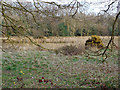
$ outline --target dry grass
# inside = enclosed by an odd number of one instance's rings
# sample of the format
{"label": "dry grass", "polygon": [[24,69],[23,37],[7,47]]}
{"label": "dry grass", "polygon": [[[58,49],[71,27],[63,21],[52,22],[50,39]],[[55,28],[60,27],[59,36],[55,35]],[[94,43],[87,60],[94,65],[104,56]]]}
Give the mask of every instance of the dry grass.
{"label": "dry grass", "polygon": [[[3,48],[7,48],[5,49],[10,50],[12,51],[4,53],[3,51],[3,77],[2,75],[3,81],[3,88],[20,88],[23,82],[24,83],[24,88],[29,88],[27,87],[34,88],[56,88],[57,85],[60,88],[91,88],[102,87],[117,88],[118,86],[118,55],[116,50],[112,52],[107,52],[108,58],[107,58],[105,63],[101,63],[101,62],[104,57],[95,57],[93,56],[85,57],[85,55],[65,56],[61,54],[55,54],[55,52],[41,51],[40,51],[38,47],[32,44],[26,38],[26,42],[20,42],[19,38],[12,38],[14,39],[18,42],[14,43],[14,48],[11,44],[7,43],[3,43]],[[46,48],[53,49],[57,49],[66,45],[75,45],[80,46],[84,48],[85,41],[90,37],[50,37],[48,38],[43,38],[44,42],[45,43],[40,43],[40,39],[33,39],[36,40],[36,41]],[[43,76],[49,79],[53,82],[53,86],[49,83],[40,83],[38,80]],[[103,41],[104,44],[106,45],[110,37],[104,36],[106,37],[101,37]],[[17,77],[21,77],[24,78],[22,82],[18,81],[17,82]],[[118,37],[115,37],[115,43],[118,44]],[[21,70],[26,74],[22,75],[19,73]],[[18,51],[19,49],[19,52],[13,51],[15,47]]]}
{"label": "dry grass", "polygon": [[82,55],[80,54],[84,53],[85,49],[81,46],[77,47],[72,45],[68,46],[64,46],[56,50],[55,50],[57,54],[60,53],[64,54],[65,55],[71,55],[69,56],[76,55]]}
{"label": "dry grass", "polygon": [[[41,39],[34,39],[31,37],[30,37],[31,39],[39,44],[40,44],[44,47],[50,49],[57,49],[64,46],[69,45],[73,45],[85,47],[85,43],[87,39],[88,40],[89,37],[90,39],[90,36],[82,36],[78,37],[72,36],[74,37],[47,37],[49,38],[45,37]],[[20,47],[20,49],[26,50],[29,49],[35,49],[36,47],[37,46],[33,45],[32,44],[27,38],[21,37],[22,38],[14,37],[10,37],[12,38],[10,39],[15,41],[13,42],[17,44],[15,45],[17,48]],[[102,40],[104,45],[108,45],[107,44],[110,39],[110,36],[100,36]],[[118,36],[115,36],[115,37],[114,41],[117,46],[118,46]],[[3,38],[3,42],[10,42],[6,40],[8,39],[7,38]]]}

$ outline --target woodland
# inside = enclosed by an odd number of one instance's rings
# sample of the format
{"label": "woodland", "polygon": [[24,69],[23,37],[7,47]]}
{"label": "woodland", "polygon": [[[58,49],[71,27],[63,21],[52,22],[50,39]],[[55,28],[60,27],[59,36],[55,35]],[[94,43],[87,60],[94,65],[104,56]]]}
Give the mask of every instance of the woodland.
{"label": "woodland", "polygon": [[[0,59],[1,57],[0,66],[0,88],[46,88],[87,88],[108,89],[110,88],[115,90],[119,88],[119,59],[120,53],[119,54],[120,46],[119,48],[120,25],[120,0],[100,0],[102,1],[91,0],[91,2],[88,0],[55,0],[51,1],[43,0],[30,0],[32,1],[24,0],[2,0],[0,3],[0,49]],[[68,3],[63,3],[65,1]]]}

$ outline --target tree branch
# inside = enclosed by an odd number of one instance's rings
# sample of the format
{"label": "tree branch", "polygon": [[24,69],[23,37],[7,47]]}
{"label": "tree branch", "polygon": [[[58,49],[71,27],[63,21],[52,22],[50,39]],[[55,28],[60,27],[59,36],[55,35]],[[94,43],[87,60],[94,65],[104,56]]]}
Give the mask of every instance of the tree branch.
{"label": "tree branch", "polygon": [[114,35],[115,27],[117,21],[120,14],[120,10],[118,13],[119,14],[117,14],[112,27],[112,32],[111,39],[109,41],[109,43],[108,43],[106,48],[102,54],[102,56],[105,54],[110,44],[114,39]]}

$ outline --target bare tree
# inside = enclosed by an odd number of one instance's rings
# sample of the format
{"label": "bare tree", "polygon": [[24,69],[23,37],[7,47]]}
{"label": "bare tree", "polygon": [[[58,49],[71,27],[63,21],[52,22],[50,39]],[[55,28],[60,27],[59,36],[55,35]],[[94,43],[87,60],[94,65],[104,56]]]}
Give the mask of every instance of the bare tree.
{"label": "bare tree", "polygon": [[43,23],[44,19],[44,18],[48,17],[55,18],[53,19],[62,18],[60,17],[62,13],[60,13],[60,11],[64,11],[69,10],[69,15],[73,17],[74,17],[78,10],[78,8],[82,6],[77,0],[73,0],[73,1],[66,5],[56,4],[58,3],[52,2],[46,2],[37,0],[33,0],[33,7],[31,3],[32,2],[21,2],[18,0],[16,1],[18,2],[8,2],[10,3],[3,1],[0,2],[1,8],[2,18],[3,16],[2,21],[3,23],[0,25],[2,26],[4,30],[2,30],[2,33],[3,35],[8,37],[9,40],[9,33],[13,32],[11,33],[18,36],[23,36],[28,38],[31,42],[40,47],[45,49],[45,48],[38,44],[32,41],[28,34],[26,33],[29,33],[31,31],[31,27],[36,27],[34,28],[38,29],[42,28],[42,30],[45,30],[43,29],[44,27],[45,28]]}
{"label": "bare tree", "polygon": [[[48,17],[52,19],[50,20],[55,20],[56,18],[56,23],[58,19],[63,19],[63,16],[66,15],[70,17],[73,22],[72,18],[73,19],[76,19],[78,13],[81,13],[82,11],[81,7],[84,7],[85,3],[89,3],[87,2],[81,3],[77,0],[74,0],[70,2],[67,4],[58,4],[55,2],[48,2],[36,0],[33,0],[33,4],[32,4],[28,2],[26,4],[21,2],[18,0],[16,1],[18,2],[11,3],[13,2],[8,3],[3,1],[0,2],[1,8],[2,17],[2,21],[1,26],[2,26],[4,30],[2,30],[2,34],[8,37],[9,39],[9,35],[10,31],[16,35],[19,36],[23,36],[28,38],[31,42],[40,47],[46,49],[39,44],[35,42],[34,43],[30,37],[29,38],[28,32],[29,34],[33,27],[37,29],[35,30],[47,30],[45,24],[43,24],[44,20]],[[114,43],[114,36],[115,26],[117,21],[120,14],[120,13],[119,9],[117,13],[112,28],[112,35],[110,40],[107,46],[106,47],[105,51],[101,54],[98,54],[104,56],[106,52],[106,51],[111,43],[111,42]],[[67,26],[72,28],[72,34],[74,33],[77,26],[76,21],[73,25],[71,24],[70,26],[70,24],[66,22],[66,24]],[[119,0],[115,0],[108,4],[107,10],[103,10],[106,14],[110,9],[111,7],[115,2],[119,2],[117,1]],[[70,21],[69,17],[68,19],[68,22]],[[84,17],[84,21],[85,19],[87,17]],[[118,7],[119,7],[119,3],[118,3]],[[54,23],[51,24],[55,25]],[[54,32],[53,30],[52,32]],[[57,34],[56,32],[55,34]],[[84,10],[83,11],[84,13]]]}

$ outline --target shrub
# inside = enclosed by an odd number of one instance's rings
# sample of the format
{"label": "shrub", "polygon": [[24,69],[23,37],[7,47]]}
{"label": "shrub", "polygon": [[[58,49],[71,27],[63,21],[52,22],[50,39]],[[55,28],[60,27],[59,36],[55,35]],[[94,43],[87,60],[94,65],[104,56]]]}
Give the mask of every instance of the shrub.
{"label": "shrub", "polygon": [[85,50],[84,49],[83,47],[77,47],[72,45],[68,46],[69,45],[65,46],[64,46],[56,50],[57,55],[58,53],[62,53],[64,55],[72,55],[70,56],[75,55],[83,54],[81,53]]}
{"label": "shrub", "polygon": [[93,47],[102,48],[104,47],[104,45],[100,37],[95,35],[91,35],[91,38],[87,40],[85,44],[85,48],[88,49],[89,47]]}

